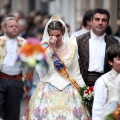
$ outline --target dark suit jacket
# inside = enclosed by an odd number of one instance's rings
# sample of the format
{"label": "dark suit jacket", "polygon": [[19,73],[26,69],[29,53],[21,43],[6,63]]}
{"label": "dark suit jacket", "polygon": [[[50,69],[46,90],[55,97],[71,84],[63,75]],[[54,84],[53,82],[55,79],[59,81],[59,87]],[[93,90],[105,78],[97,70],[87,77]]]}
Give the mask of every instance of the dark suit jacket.
{"label": "dark suit jacket", "polygon": [[[84,35],[79,36],[76,38],[77,42],[78,48],[79,61],[80,71],[82,75],[84,80],[86,81],[87,73],[88,75],[89,60],[89,40],[91,36],[90,37],[90,32],[87,32],[89,33],[85,33]],[[110,46],[114,44],[118,44],[118,41],[115,40],[107,36],[105,36],[106,48],[106,49]],[[104,69],[104,73],[108,72],[111,68],[110,67],[107,60],[106,53],[105,56],[105,60]]]}

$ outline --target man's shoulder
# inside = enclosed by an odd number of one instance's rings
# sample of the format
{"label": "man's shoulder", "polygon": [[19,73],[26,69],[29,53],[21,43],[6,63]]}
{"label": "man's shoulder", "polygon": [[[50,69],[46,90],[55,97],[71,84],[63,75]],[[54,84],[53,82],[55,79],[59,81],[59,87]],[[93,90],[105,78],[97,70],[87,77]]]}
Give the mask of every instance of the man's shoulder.
{"label": "man's shoulder", "polygon": [[108,72],[102,75],[96,80],[95,85],[101,84],[105,84],[104,85],[108,82],[108,77],[110,72]]}
{"label": "man's shoulder", "polygon": [[[25,42],[26,40],[24,38],[17,36],[17,39],[21,41],[21,42]],[[5,36],[0,36],[0,41],[3,40],[7,39],[6,38]]]}
{"label": "man's shoulder", "polygon": [[103,81],[105,85],[109,82],[109,78],[108,80],[109,77],[108,77],[110,73],[110,71],[104,74],[100,77]]}
{"label": "man's shoulder", "polygon": [[23,41],[23,42],[26,41],[25,39],[19,36],[17,36],[17,39]]}
{"label": "man's shoulder", "polygon": [[110,71],[106,73],[101,76],[103,78],[107,78],[110,72]]}
{"label": "man's shoulder", "polygon": [[88,32],[86,33],[81,35],[76,38],[77,42],[84,40],[90,39],[90,32]]}
{"label": "man's shoulder", "polygon": [[109,40],[107,41],[112,43],[115,44],[119,43],[117,39],[113,38],[115,37],[111,35],[107,36],[107,35],[105,36],[106,40]]}
{"label": "man's shoulder", "polygon": [[89,36],[90,38],[90,32],[86,32],[88,33],[85,33],[81,35],[78,36],[77,39],[85,38]]}
{"label": "man's shoulder", "polygon": [[0,36],[0,41],[3,40],[5,40],[5,36]]}
{"label": "man's shoulder", "polygon": [[20,46],[22,46],[27,42],[24,38],[17,36],[17,41],[19,45],[20,43]]}

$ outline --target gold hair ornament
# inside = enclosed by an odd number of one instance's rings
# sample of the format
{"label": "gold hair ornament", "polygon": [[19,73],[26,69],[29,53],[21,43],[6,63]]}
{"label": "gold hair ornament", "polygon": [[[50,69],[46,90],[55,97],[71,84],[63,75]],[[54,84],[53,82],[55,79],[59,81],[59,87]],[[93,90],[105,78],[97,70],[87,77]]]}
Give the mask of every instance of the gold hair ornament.
{"label": "gold hair ornament", "polygon": [[49,19],[54,20],[60,20],[60,17],[58,16],[53,16]]}

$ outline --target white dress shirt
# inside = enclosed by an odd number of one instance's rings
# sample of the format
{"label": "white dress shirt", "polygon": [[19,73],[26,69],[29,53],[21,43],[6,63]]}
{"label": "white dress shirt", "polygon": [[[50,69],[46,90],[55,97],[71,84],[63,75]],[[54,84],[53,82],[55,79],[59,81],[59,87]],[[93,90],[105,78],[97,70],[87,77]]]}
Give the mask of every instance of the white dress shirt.
{"label": "white dress shirt", "polygon": [[14,39],[9,39],[7,36],[6,39],[7,37],[6,44],[7,52],[5,57],[4,58],[1,71],[2,72],[9,75],[16,75],[21,73],[21,63],[19,62],[17,63],[16,61],[18,56],[17,55],[17,42],[16,38]]}
{"label": "white dress shirt", "polygon": [[106,44],[104,39],[105,35],[104,33],[102,36],[96,36],[92,31],[91,29],[90,35],[91,33],[91,37],[89,41],[89,66],[88,71],[92,72],[93,71],[101,73],[105,72],[104,71],[104,64],[105,54]]}
{"label": "white dress shirt", "polygon": [[95,84],[94,91],[94,100],[93,105],[92,116],[92,120],[102,120],[102,116],[104,109],[105,103],[106,105],[107,95],[107,89],[104,83],[104,82],[101,77],[99,78],[98,79]]}

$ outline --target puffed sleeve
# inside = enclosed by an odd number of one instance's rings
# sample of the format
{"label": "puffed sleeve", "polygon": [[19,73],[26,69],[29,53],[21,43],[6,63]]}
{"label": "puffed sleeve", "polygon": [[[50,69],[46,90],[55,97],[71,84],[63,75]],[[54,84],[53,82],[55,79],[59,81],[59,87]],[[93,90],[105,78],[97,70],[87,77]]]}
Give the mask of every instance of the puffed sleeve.
{"label": "puffed sleeve", "polygon": [[75,45],[75,53],[73,61],[72,70],[72,76],[76,81],[80,87],[86,86],[85,85],[85,83],[80,72],[80,70],[78,60],[78,55],[77,48]]}
{"label": "puffed sleeve", "polygon": [[107,89],[102,78],[101,77],[99,78],[98,79],[95,84],[94,91],[94,99],[92,113],[92,120],[103,120],[102,116],[103,118],[103,113],[107,98]]}
{"label": "puffed sleeve", "polygon": [[52,55],[53,51],[52,51],[48,48],[46,51],[46,60],[48,64],[48,69],[44,69],[46,68],[44,67],[40,64],[36,65],[36,71],[38,74],[40,79],[44,79],[46,81],[51,75],[54,71],[54,66],[52,58]]}

